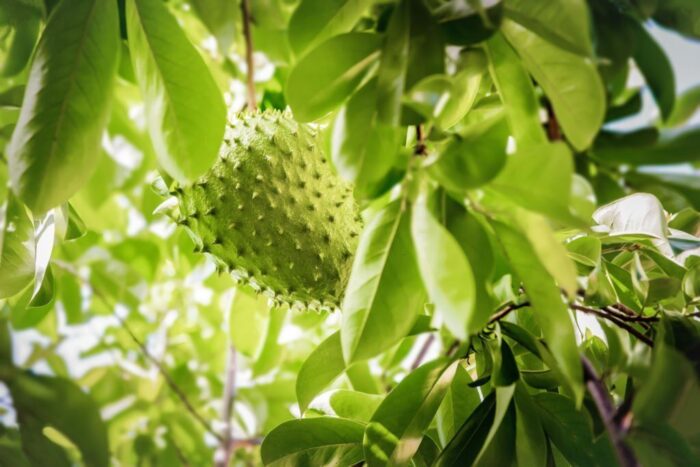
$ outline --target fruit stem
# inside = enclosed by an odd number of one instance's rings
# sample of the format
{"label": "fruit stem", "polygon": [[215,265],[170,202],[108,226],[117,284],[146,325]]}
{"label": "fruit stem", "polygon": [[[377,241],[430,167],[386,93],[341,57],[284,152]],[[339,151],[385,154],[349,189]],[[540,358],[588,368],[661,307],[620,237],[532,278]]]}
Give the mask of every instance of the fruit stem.
{"label": "fruit stem", "polygon": [[248,110],[255,110],[257,107],[255,93],[253,54],[253,45],[250,27],[251,17],[250,15],[249,0],[241,0],[242,19],[243,25],[243,31],[245,40],[247,75],[247,104]]}

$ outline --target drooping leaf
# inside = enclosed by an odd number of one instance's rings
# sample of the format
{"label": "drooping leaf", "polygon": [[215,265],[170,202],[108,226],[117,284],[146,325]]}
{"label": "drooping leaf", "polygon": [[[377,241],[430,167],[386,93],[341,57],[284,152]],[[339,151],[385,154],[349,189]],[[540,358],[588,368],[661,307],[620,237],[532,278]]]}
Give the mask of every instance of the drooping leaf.
{"label": "drooping leaf", "polygon": [[555,358],[560,370],[567,380],[568,385],[578,398],[583,397],[582,371],[573,328],[568,309],[561,296],[559,289],[555,284],[551,276],[544,267],[523,235],[510,227],[503,224],[494,222],[492,224],[499,240],[503,247],[511,265],[522,281],[535,312],[535,317],[542,330],[545,339]]}
{"label": "drooping leaf", "polygon": [[107,121],[112,87],[118,63],[119,45],[117,7],[115,2],[108,0],[67,0],[61,2],[53,11],[40,39],[31,67],[21,112],[8,149],[9,169],[13,190],[34,213],[41,214],[67,200],[88,180],[97,164],[102,133]]}
{"label": "drooping leaf", "polygon": [[547,440],[537,411],[538,409],[527,390],[522,384],[518,384],[516,388],[514,399],[516,411],[516,458],[519,465],[542,465],[546,464]]}
{"label": "drooping leaf", "polygon": [[[300,121],[310,121],[322,117],[346,100],[356,89],[378,58],[381,44],[380,36],[369,33],[351,32],[334,37],[322,43],[311,51],[294,66],[287,81],[285,95],[296,119]],[[318,66],[322,62],[325,66]]]}
{"label": "drooping leaf", "polygon": [[193,180],[206,172],[216,159],[223,135],[226,122],[226,110],[222,96],[202,58],[190,42],[164,3],[157,0],[127,0],[126,9],[130,53],[133,67],[145,103],[148,129],[159,163],[173,177],[182,183]]}
{"label": "drooping leaf", "polygon": [[516,142],[519,148],[525,148],[531,145],[537,145],[545,143],[547,139],[540,122],[539,113],[539,106],[531,80],[513,49],[502,34],[495,34],[486,44],[490,72],[505,108],[507,119]]}
{"label": "drooping leaf", "polygon": [[691,128],[686,130],[676,131],[665,131],[659,135],[656,129],[644,129],[630,133],[616,134],[606,134],[604,138],[597,138],[594,150],[595,157],[603,163],[623,163],[636,166],[643,165],[662,165],[696,161],[700,159],[700,154],[697,150],[700,140],[700,128]]}
{"label": "drooping leaf", "polygon": [[380,210],[365,228],[361,236],[342,307],[343,319],[340,333],[344,359],[347,364],[372,357],[385,350],[408,334],[424,303],[425,293],[422,286],[410,233],[410,218],[403,200],[397,199]]}
{"label": "drooping leaf", "polygon": [[439,438],[442,444],[446,445],[478,405],[481,401],[477,389],[468,386],[472,379],[464,366],[460,364],[456,368],[454,377],[436,414],[437,428]]}
{"label": "drooping leaf", "polygon": [[433,301],[447,328],[457,339],[464,340],[469,336],[477,333],[487,323],[491,310],[476,308],[474,275],[470,264],[459,245],[446,228],[439,223],[432,213],[429,206],[429,193],[424,192],[414,206],[411,229],[420,272],[427,289],[429,298]]}
{"label": "drooping leaf", "polygon": [[297,56],[301,57],[308,50],[332,36],[350,31],[372,2],[368,0],[303,0],[295,10],[289,22],[288,31],[290,45]]}
{"label": "drooping leaf", "polygon": [[297,377],[296,386],[297,399],[299,403],[301,413],[303,413],[316,395],[317,395],[338,377],[345,369],[340,339],[340,332],[335,332],[321,343],[308,357],[300,369]]}
{"label": "drooping leaf", "polygon": [[671,28],[683,34],[692,38],[700,38],[700,6],[693,0],[665,0],[659,3],[654,15],[654,20],[666,27]]}
{"label": "drooping leaf", "polygon": [[35,239],[33,221],[23,204],[10,193],[1,213],[0,232],[0,298],[6,298],[17,294],[31,282],[34,276],[35,266]]}
{"label": "drooping leaf", "polygon": [[666,127],[679,127],[686,123],[700,108],[700,86],[695,86],[685,91],[676,98],[672,113],[666,120],[664,123]]}
{"label": "drooping leaf", "polygon": [[514,22],[505,19],[502,29],[505,35],[522,60],[524,65],[542,88],[551,102],[557,119],[566,137],[577,150],[582,150],[590,146],[595,136],[602,125],[606,109],[606,100],[604,87],[595,65],[590,58],[580,56],[560,48]]}
{"label": "drooping leaf", "polygon": [[442,359],[438,359],[423,365],[411,373],[396,386],[382,402],[373,415],[366,428],[363,442],[365,457],[368,466],[407,465],[418,449],[424,433],[433,419],[454,375],[457,364]]}

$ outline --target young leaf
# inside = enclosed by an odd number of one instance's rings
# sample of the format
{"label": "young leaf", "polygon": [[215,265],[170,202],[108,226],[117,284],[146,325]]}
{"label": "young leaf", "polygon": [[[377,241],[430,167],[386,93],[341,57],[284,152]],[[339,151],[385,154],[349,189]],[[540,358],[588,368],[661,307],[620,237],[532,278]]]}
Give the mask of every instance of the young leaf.
{"label": "young leaf", "polygon": [[583,395],[583,376],[574,332],[568,309],[561,296],[559,289],[555,284],[551,276],[539,260],[529,243],[521,233],[502,223],[493,222],[492,225],[512,267],[524,284],[525,289],[535,311],[535,317],[543,332],[544,337],[570,387],[579,401]]}
{"label": "young leaf", "polygon": [[605,89],[596,67],[592,60],[559,48],[536,34],[509,20],[505,20],[502,29],[509,42],[518,53],[525,66],[542,88],[552,104],[556,117],[569,141],[578,150],[582,150],[590,146],[595,136],[602,125],[606,109]]}
{"label": "young leaf", "polygon": [[[298,121],[310,121],[322,117],[346,100],[356,89],[378,58],[381,40],[379,35],[367,33],[353,32],[333,37],[312,50],[292,68],[286,86],[286,99]],[[318,66],[321,62],[325,66]]]}
{"label": "young leaf", "polygon": [[290,19],[288,29],[289,42],[295,54],[300,57],[308,50],[325,40],[333,36],[350,31],[372,3],[372,0],[302,0]]}
{"label": "young leaf", "polygon": [[159,162],[172,177],[183,183],[193,180],[207,171],[216,159],[223,135],[226,122],[226,110],[222,96],[212,76],[200,55],[189,41],[164,3],[158,0],[127,0],[126,9],[130,53],[135,74],[145,102],[148,130]]}
{"label": "young leaf", "polygon": [[369,467],[389,465],[407,465],[418,449],[424,433],[432,421],[439,406],[453,378],[457,363],[451,363],[442,358],[420,366],[399,383],[382,402],[375,412],[366,428],[363,442],[366,461]]}
{"label": "young leaf", "polygon": [[403,199],[397,199],[381,209],[364,229],[360,239],[342,308],[343,320],[340,333],[344,359],[348,364],[375,356],[388,348],[407,335],[424,304],[425,294],[421,281],[410,233],[410,218],[407,214]]}
{"label": "young leaf", "polygon": [[84,463],[91,466],[100,467],[109,465],[109,448],[106,427],[103,423],[97,406],[93,400],[71,381],[61,378],[35,375],[28,372],[16,372],[7,383],[9,387],[17,414],[22,440],[23,448],[32,465],[60,465],[61,457],[65,458],[62,449],[52,442],[43,434],[46,427],[50,427],[67,437],[81,452]]}
{"label": "young leaf", "polygon": [[10,193],[6,202],[2,209],[0,219],[0,298],[5,298],[15,295],[25,288],[33,280],[35,268],[35,238],[33,222],[25,207]]}
{"label": "young leaf", "polygon": [[293,420],[285,422],[273,429],[265,438],[261,447],[261,455],[263,463],[267,466],[328,465],[353,465],[363,460],[362,443],[364,424],[354,421],[329,417],[316,417],[305,419]]}
{"label": "young leaf", "polygon": [[431,212],[428,203],[428,193],[422,193],[414,206],[411,227],[420,272],[427,289],[429,298],[433,301],[447,328],[456,337],[461,340],[478,333],[488,320],[490,313],[490,309],[476,309],[475,304],[475,283],[471,267],[460,246],[445,227],[440,224]]}
{"label": "young leaf", "polygon": [[486,49],[489,60],[489,69],[505,109],[508,122],[516,142],[519,148],[546,143],[547,139],[541,124],[539,116],[539,106],[531,80],[513,49],[501,34],[497,33],[486,44]]}
{"label": "young leaf", "polygon": [[30,70],[22,108],[7,151],[10,177],[13,190],[34,213],[41,214],[67,200],[88,180],[97,164],[102,133],[108,118],[112,86],[118,63],[119,49],[118,15],[116,2],[109,0],[63,0],[53,11],[39,41]]}
{"label": "young leaf", "polygon": [[350,419],[365,423],[369,422],[372,416],[385,397],[379,395],[347,390],[337,390],[330,396],[329,403],[334,412],[338,417]]}

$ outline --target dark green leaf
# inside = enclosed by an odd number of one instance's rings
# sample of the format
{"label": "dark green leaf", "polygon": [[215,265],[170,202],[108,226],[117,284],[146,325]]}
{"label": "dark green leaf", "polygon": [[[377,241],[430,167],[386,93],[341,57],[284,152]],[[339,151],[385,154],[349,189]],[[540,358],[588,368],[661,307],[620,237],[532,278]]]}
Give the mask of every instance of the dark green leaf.
{"label": "dark green leaf", "polygon": [[654,15],[654,20],[664,26],[675,30],[683,34],[692,38],[700,38],[700,6],[693,0],[664,0],[659,2],[658,7]]}
{"label": "dark green leaf", "polygon": [[653,165],[676,164],[686,162],[693,162],[700,159],[700,152],[698,148],[700,144],[700,128],[691,128],[687,130],[672,132],[664,132],[658,137],[658,141],[650,137],[654,131],[646,130],[650,136],[644,138],[637,132],[626,134],[606,135],[604,139],[598,139],[594,148],[594,156],[603,163],[623,163],[633,165]]}
{"label": "dark green leaf", "polygon": [[22,109],[8,149],[9,165],[13,189],[32,211],[39,214],[66,201],[88,180],[97,164],[102,133],[107,121],[113,81],[117,70],[119,51],[118,20],[116,2],[109,0],[64,0],[53,11],[38,45],[30,71]]}
{"label": "dark green leaf", "polygon": [[453,378],[457,363],[451,363],[445,359],[438,359],[422,366],[412,372],[396,386],[382,402],[375,412],[366,428],[363,442],[365,457],[368,466],[407,465],[418,449],[424,433],[432,421],[445,394]]}
{"label": "dark green leaf", "polygon": [[362,446],[362,439],[365,425],[354,421],[329,417],[317,417],[288,421],[278,426],[267,435],[261,447],[261,453],[263,464],[271,466],[286,466],[290,467],[304,465],[312,466],[321,465],[353,465],[363,459]]}
{"label": "dark green leaf", "polygon": [[447,444],[481,401],[477,390],[473,389],[468,386],[472,381],[471,377],[462,364],[457,366],[454,377],[436,414],[437,429],[440,440],[443,445]]}
{"label": "dark green leaf", "polygon": [[539,416],[549,438],[571,464],[580,466],[595,465],[592,457],[593,443],[592,426],[591,421],[587,414],[577,410],[573,401],[561,395],[554,393],[545,392],[536,394],[533,398],[538,408]]}

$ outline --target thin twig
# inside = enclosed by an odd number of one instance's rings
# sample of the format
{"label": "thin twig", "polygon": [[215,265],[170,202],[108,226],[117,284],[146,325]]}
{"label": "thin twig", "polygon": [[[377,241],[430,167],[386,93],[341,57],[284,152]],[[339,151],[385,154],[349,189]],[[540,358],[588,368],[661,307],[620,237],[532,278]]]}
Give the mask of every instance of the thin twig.
{"label": "thin twig", "polygon": [[130,337],[137,345],[140,349],[143,355],[152,363],[156,366],[170,388],[176,395],[191,414],[202,426],[220,442],[224,442],[222,436],[213,429],[209,423],[196,409],[189,400],[186,395],[175,382],[162,364],[149,352],[147,348],[138,338],[124,319],[115,314],[116,317],[124,329]]}
{"label": "thin twig", "polygon": [[530,306],[530,303],[528,301],[518,304],[508,304],[503,308],[492,315],[487,323],[491,324],[502,319],[507,316],[511,312],[524,307]]}
{"label": "thin twig", "polygon": [[427,149],[425,143],[425,136],[422,125],[419,124],[415,126],[416,132],[416,146],[414,151],[415,155],[423,156],[427,155]]}
{"label": "thin twig", "polygon": [[581,355],[581,360],[584,371],[584,378],[586,382],[586,386],[593,400],[599,414],[608,433],[616,456],[619,463],[622,467],[635,467],[640,465],[636,459],[634,453],[624,441],[624,431],[615,423],[615,409],[609,397],[608,391],[603,383],[597,375],[593,366],[589,360],[585,357]]}
{"label": "thin twig", "polygon": [[414,370],[419,367],[426,355],[428,351],[435,339],[434,334],[430,334],[424,342],[415,359],[411,366],[411,370]]}
{"label": "thin twig", "polygon": [[600,310],[576,304],[571,304],[570,308],[586,313],[593,314],[612,322],[621,328],[625,330],[647,345],[653,348],[653,341],[617,317]]}
{"label": "thin twig", "polygon": [[236,350],[232,342],[228,353],[226,371],[226,378],[222,402],[223,406],[222,411],[222,417],[224,424],[222,435],[223,440],[221,444],[222,458],[216,463],[217,467],[226,467],[230,464],[230,459],[236,446],[233,435],[233,428],[232,419],[234,411],[236,384],[236,370],[237,366],[236,357]]}
{"label": "thin twig", "polygon": [[562,139],[562,134],[551,103],[548,102],[546,106],[547,113],[548,117],[547,126],[547,133],[549,141],[556,141]]}
{"label": "thin twig", "polygon": [[247,106],[250,111],[255,110],[257,107],[255,93],[254,74],[253,51],[253,45],[250,24],[251,21],[250,12],[249,0],[242,0],[241,4],[243,27],[243,31],[245,39],[245,45],[247,73]]}

